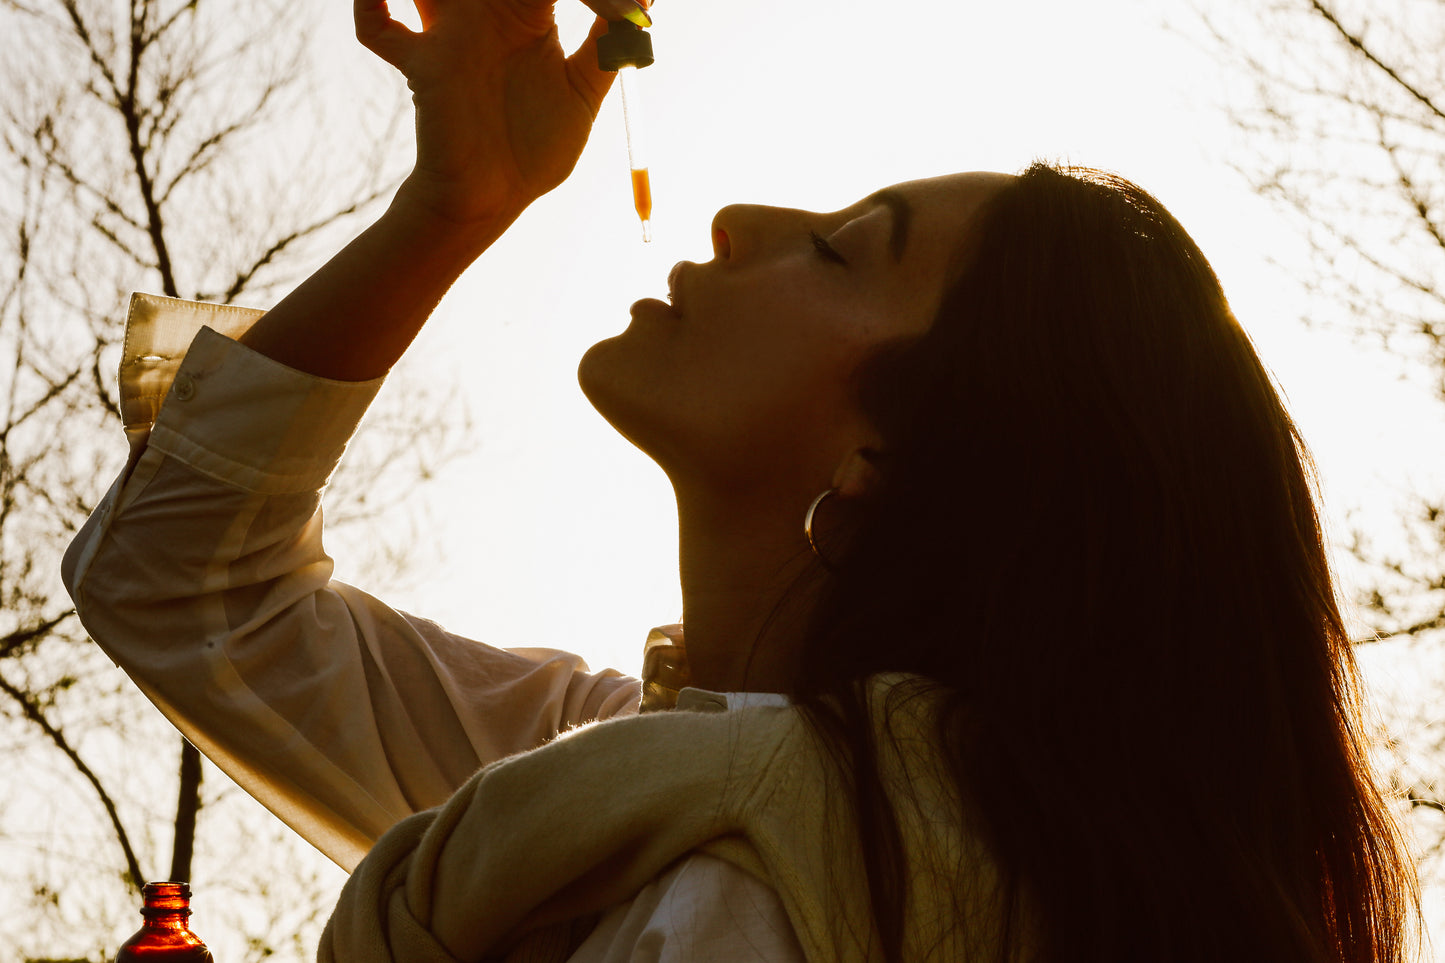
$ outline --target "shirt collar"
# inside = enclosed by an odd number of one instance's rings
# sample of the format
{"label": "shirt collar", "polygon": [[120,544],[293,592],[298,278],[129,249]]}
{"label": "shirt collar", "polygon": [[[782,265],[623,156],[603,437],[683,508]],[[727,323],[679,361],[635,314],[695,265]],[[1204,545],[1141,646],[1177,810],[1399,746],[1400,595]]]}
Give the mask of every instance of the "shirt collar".
{"label": "shirt collar", "polygon": [[716,712],[753,706],[787,706],[791,704],[787,696],[778,693],[756,692],[721,693],[691,686],[682,625],[672,624],[651,629],[645,644],[642,677],[641,712],[670,710]]}

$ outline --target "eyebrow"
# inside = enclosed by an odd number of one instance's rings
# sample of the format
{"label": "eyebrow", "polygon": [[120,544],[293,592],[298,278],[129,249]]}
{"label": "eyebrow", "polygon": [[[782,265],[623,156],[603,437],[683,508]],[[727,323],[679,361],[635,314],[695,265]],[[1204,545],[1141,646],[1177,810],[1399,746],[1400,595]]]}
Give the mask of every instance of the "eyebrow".
{"label": "eyebrow", "polygon": [[891,212],[893,223],[888,243],[891,254],[895,262],[901,260],[906,247],[913,213],[912,207],[902,195],[895,190],[884,188],[867,197],[866,202],[878,206],[886,206]]}

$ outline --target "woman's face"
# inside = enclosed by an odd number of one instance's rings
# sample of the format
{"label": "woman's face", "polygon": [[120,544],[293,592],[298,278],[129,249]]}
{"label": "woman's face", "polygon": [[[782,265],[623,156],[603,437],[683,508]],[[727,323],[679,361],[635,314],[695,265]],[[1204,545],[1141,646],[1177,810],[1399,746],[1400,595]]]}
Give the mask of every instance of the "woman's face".
{"label": "woman's face", "polygon": [[646,299],[631,306],[631,322],[623,333],[591,347],[581,362],[578,376],[585,394],[604,417],[666,470],[673,482],[717,486],[734,493],[794,488],[814,492],[828,485],[838,462],[852,450],[880,444],[850,395],[850,379],[861,362],[886,341],[925,333],[935,316],[957,252],[981,203],[1012,176],[973,172],[908,182],[884,189],[838,212],[824,213],[745,205],[725,207],[713,219],[713,260],[678,264],[669,278],[670,303]]}

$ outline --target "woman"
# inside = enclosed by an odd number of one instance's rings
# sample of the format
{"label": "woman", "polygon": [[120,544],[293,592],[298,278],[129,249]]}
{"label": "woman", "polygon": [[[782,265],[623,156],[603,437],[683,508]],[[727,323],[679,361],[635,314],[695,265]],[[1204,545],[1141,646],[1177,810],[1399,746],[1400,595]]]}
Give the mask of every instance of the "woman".
{"label": "woman", "polygon": [[[357,0],[358,37],[407,76],[418,110],[418,164],[383,217],[268,314],[210,313],[240,344],[203,331],[187,351],[137,344],[133,461],[66,557],[66,581],[92,634],[194,741],[289,823],[350,868],[366,850],[322,942],[323,959],[922,959],[1399,961],[1415,892],[1411,869],[1366,763],[1354,665],[1334,597],[1301,442],[1202,254],[1156,201],[1122,179],[1037,166],[1018,177],[972,173],[895,185],[834,214],[728,206],[713,221],[714,260],[674,270],[671,303],[638,302],[626,332],[589,350],[578,375],[597,410],[666,471],[678,497],[686,632],[653,637],[642,708],[721,706],[726,712],[637,712],[639,684],[553,652],[489,650],[332,582],[319,537],[318,491],[367,401],[451,282],[535,199],[570,173],[611,79],[595,67],[595,36],[565,59],[543,0],[455,0],[421,5],[424,30],[413,35],[370,0]],[[615,717],[560,738],[569,725]]]}

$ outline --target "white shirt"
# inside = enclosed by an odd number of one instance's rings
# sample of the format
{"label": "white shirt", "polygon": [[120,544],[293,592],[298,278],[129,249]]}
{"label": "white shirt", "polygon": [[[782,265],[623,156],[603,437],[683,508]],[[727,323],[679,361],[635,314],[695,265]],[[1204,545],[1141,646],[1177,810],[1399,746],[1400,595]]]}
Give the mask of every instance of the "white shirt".
{"label": "white shirt", "polygon": [[[84,624],[98,643],[195,745],[270,810],[349,872],[383,831],[408,814],[439,805],[481,765],[542,744],[573,725],[638,711],[642,683],[611,670],[593,673],[577,655],[545,648],[499,649],[453,635],[434,623],[392,609],[359,589],[331,580],[332,564],[322,545],[320,492],[381,382],[331,382],[293,370],[231,341],[259,316],[258,311],[139,296],[132,301],[121,373],[122,416],[133,449],[130,463],[67,551],[63,576]],[[611,909],[571,959],[575,963],[735,960],[801,961],[803,955],[776,894],[767,884],[716,858],[694,854],[677,863],[628,901]],[[741,697],[683,688],[678,709],[725,709]],[[669,626],[649,636],[652,645],[669,643],[679,630]],[[748,693],[743,701],[780,698]]]}

